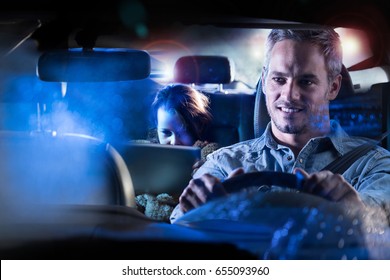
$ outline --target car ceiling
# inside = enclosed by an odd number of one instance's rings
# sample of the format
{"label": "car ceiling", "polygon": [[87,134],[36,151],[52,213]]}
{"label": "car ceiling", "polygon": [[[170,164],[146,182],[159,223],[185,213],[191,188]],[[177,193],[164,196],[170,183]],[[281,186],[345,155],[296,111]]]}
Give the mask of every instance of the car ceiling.
{"label": "car ceiling", "polygon": [[374,29],[388,28],[390,21],[390,2],[383,0],[288,0],[259,1],[245,0],[216,0],[212,1],[198,0],[193,2],[174,0],[157,1],[149,0],[97,0],[92,2],[80,0],[59,0],[55,1],[41,0],[30,1],[24,0],[6,0],[1,3],[2,8],[0,15],[33,14],[42,16],[55,15],[62,19],[70,20],[75,24],[85,24],[89,21],[97,21],[101,24],[100,29],[108,22],[122,24],[121,14],[126,11],[130,12],[130,7],[137,10],[138,14],[127,14],[137,20],[143,20],[151,26],[155,26],[180,21],[201,22],[205,20],[216,20],[219,16],[260,18],[321,24],[327,24],[348,27],[370,26]]}
{"label": "car ceiling", "polygon": [[[97,0],[91,3],[83,0],[59,0],[55,1],[41,0],[30,1],[24,0],[7,0],[1,2],[0,26],[11,21],[19,20],[38,21],[42,26],[31,36],[38,41],[40,50],[68,47],[69,35],[76,30],[81,30],[79,40],[93,40],[94,35],[117,34],[124,33],[127,38],[132,35],[136,39],[140,36],[136,29],[140,24],[152,32],[157,32],[164,27],[173,25],[179,22],[183,24],[191,23],[204,24],[227,25],[231,24],[237,26],[259,28],[272,28],[282,26],[288,27],[293,23],[304,23],[308,26],[317,24],[362,29],[369,35],[371,44],[375,46],[389,46],[390,22],[390,1],[380,0],[288,0],[257,1],[249,0],[218,0],[212,1],[200,0],[192,2],[175,0],[156,1],[150,0],[111,0],[107,1]],[[385,54],[385,61],[390,54]]]}
{"label": "car ceiling", "polygon": [[1,4],[1,13],[17,12],[21,13],[36,12],[53,12],[65,14],[69,13],[86,18],[98,12],[105,14],[106,20],[110,13],[115,14],[126,6],[142,6],[151,22],[157,23],[189,19],[193,20],[207,16],[211,17],[221,15],[252,17],[325,24],[331,22],[335,22],[339,25],[348,24],[359,24],[364,17],[371,18],[370,20],[373,24],[381,18],[389,24],[390,5],[389,1],[381,0],[291,0],[256,1],[246,0],[216,0],[212,1],[200,0],[193,2],[174,0],[157,1],[149,0],[96,0],[92,2],[80,0],[59,0],[55,1],[43,0],[3,0]]}

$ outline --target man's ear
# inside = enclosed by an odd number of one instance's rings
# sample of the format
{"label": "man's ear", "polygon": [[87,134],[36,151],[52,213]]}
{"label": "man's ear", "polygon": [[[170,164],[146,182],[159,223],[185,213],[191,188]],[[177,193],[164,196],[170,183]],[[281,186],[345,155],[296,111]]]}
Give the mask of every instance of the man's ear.
{"label": "man's ear", "polygon": [[328,95],[328,99],[329,101],[334,100],[337,96],[341,87],[342,79],[342,75],[340,74],[336,76],[331,83],[331,88]]}

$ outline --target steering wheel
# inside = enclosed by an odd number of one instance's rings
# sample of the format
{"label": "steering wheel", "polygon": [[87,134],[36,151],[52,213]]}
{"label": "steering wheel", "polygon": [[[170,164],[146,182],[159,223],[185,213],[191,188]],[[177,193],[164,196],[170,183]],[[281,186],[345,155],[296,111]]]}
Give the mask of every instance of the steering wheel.
{"label": "steering wheel", "polygon": [[225,189],[228,193],[236,192],[251,186],[272,185],[298,190],[302,189],[303,184],[304,180],[303,176],[298,174],[292,174],[283,172],[263,171],[253,172],[241,174],[223,181],[223,185]]}
{"label": "steering wheel", "polygon": [[246,188],[253,186],[261,186],[265,185],[270,186],[277,186],[286,189],[286,191],[280,190],[276,192],[262,192],[262,197],[261,202],[258,200],[259,205],[265,205],[273,207],[318,207],[322,209],[327,209],[327,211],[339,213],[343,207],[336,203],[326,199],[317,195],[301,192],[305,180],[303,176],[299,174],[294,174],[282,172],[270,171],[259,171],[255,172],[251,172],[238,175],[225,180],[222,184],[228,193],[236,193]]}
{"label": "steering wheel", "polygon": [[[304,183],[304,178],[300,175],[281,172],[265,171],[252,172],[241,174],[223,181],[222,184],[227,192],[232,194],[226,197],[221,197],[211,201],[200,207],[187,212],[183,220],[189,221],[200,220],[210,217],[210,213],[216,210],[225,214],[218,214],[218,216],[224,216],[230,219],[234,215],[238,215],[230,210],[235,208],[240,209],[244,207],[248,209],[254,209],[267,208],[267,211],[278,209],[282,209],[288,216],[291,209],[313,209],[334,216],[345,215],[350,216],[354,216],[358,213],[349,207],[348,209],[342,204],[328,200],[320,196],[304,192],[300,192]],[[277,186],[287,189],[284,191],[279,189],[274,191],[266,192],[239,192],[239,191],[252,186],[263,186],[261,185]],[[243,201],[246,203],[243,207]]]}
{"label": "steering wheel", "polygon": [[[252,248],[253,244],[257,244],[256,253],[261,252],[260,258],[265,257],[264,247],[274,255],[269,258],[289,258],[323,257],[323,246],[328,249],[330,258],[341,258],[343,254],[350,254],[344,250],[340,250],[340,243],[345,248],[350,248],[358,245],[365,246],[361,228],[363,225],[358,212],[354,212],[339,203],[330,201],[322,197],[304,192],[299,192],[304,182],[304,178],[298,175],[280,172],[262,171],[242,174],[225,180],[222,184],[230,195],[223,197],[217,198],[199,207],[188,212],[177,220],[176,224],[188,226],[216,236],[220,239],[226,238],[228,242],[236,242],[249,239],[248,248]],[[286,189],[264,192],[258,191],[238,192],[246,187],[262,185],[279,186]],[[293,252],[286,252],[287,245],[295,247]],[[351,251],[351,258],[355,257],[355,251]],[[347,231],[351,231],[351,235],[345,235]]]}

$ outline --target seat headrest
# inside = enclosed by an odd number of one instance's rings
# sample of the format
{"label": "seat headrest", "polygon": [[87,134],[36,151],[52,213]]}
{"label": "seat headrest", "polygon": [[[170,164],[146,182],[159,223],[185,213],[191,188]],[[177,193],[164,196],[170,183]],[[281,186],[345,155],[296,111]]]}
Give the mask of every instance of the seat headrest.
{"label": "seat headrest", "polygon": [[208,83],[215,84],[224,84],[231,83],[234,79],[234,66],[233,62],[226,57],[222,56],[204,56],[196,55],[194,56],[184,56],[179,58],[176,62],[174,68],[174,81],[180,83],[191,84],[189,83],[200,84],[204,84]]}
{"label": "seat headrest", "polygon": [[341,87],[338,94],[337,98],[343,97],[350,96],[355,94],[353,83],[350,75],[348,70],[347,69],[343,63],[341,71],[342,79]]}
{"label": "seat headrest", "polygon": [[260,76],[256,88],[256,93],[254,111],[254,137],[257,138],[261,136],[270,120],[266,106],[266,103],[265,96],[262,90],[262,81]]}

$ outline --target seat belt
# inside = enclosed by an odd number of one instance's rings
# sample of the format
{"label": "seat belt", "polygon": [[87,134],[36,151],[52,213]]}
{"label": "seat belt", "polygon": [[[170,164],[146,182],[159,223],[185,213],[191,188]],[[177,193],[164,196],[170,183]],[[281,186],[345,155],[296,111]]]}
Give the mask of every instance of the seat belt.
{"label": "seat belt", "polygon": [[381,135],[380,139],[378,139],[373,143],[366,143],[350,151],[336,159],[321,170],[328,170],[332,172],[333,173],[343,174],[350,166],[350,165],[362,156],[368,153],[369,151],[375,147],[390,134],[390,130]]}

